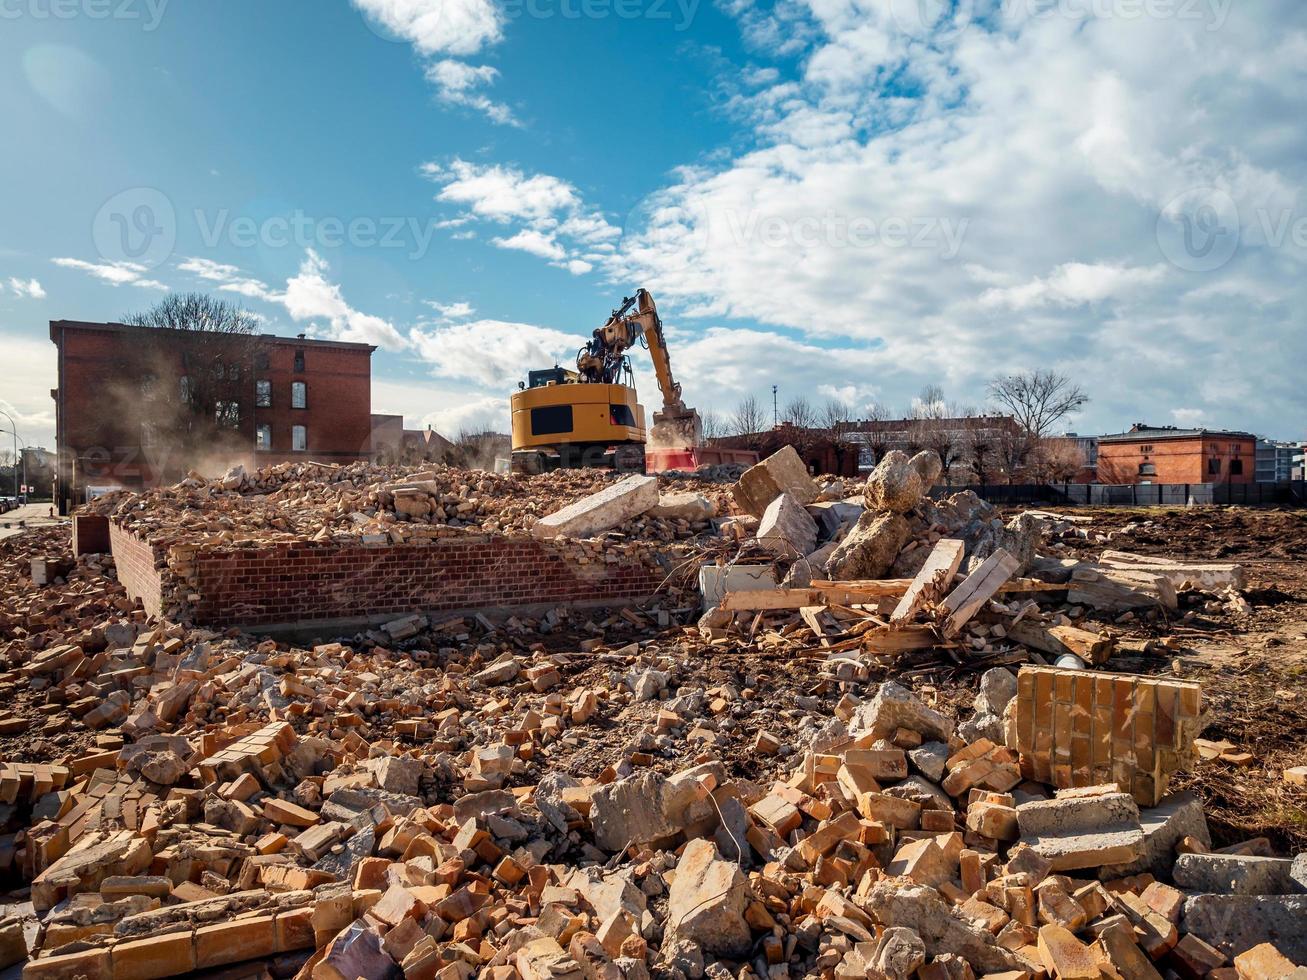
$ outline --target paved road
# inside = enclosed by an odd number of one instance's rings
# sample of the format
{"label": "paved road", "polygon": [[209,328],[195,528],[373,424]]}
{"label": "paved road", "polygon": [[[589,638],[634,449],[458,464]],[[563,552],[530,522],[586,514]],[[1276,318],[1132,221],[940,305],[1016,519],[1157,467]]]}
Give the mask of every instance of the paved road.
{"label": "paved road", "polygon": [[65,518],[50,518],[51,505],[47,503],[29,504],[0,515],[0,539],[21,533],[28,528],[48,526],[66,522]]}

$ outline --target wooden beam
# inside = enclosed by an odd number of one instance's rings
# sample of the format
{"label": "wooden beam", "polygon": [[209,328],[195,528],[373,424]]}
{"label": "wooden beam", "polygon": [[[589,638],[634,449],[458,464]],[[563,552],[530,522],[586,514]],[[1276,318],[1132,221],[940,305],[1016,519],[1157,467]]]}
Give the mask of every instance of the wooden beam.
{"label": "wooden beam", "polygon": [[1112,636],[1068,625],[1047,627],[1035,622],[1017,622],[1006,629],[1008,637],[1026,646],[1054,656],[1059,656],[1070,653],[1080,657],[1091,665],[1099,666],[1106,663],[1115,651],[1116,639]]}
{"label": "wooden beam", "polygon": [[926,603],[936,600],[953,580],[961,564],[965,550],[965,541],[945,538],[938,541],[922,567],[906,590],[890,617],[890,623],[899,624],[909,621]]}
{"label": "wooden beam", "polygon": [[[780,588],[727,592],[719,602],[718,608],[731,612],[796,610],[805,606],[822,605],[877,605],[882,599],[900,599],[911,586],[914,580],[906,579],[884,579],[886,580],[818,581],[804,589],[790,589]],[[1068,584],[1049,583],[1029,578],[1020,578],[1004,583],[997,591],[1001,593],[1057,591],[1067,591]]]}
{"label": "wooden beam", "polygon": [[945,636],[951,636],[957,633],[1012,576],[1020,565],[1017,559],[1004,549],[999,548],[946,597],[941,605],[945,615],[942,631]]}

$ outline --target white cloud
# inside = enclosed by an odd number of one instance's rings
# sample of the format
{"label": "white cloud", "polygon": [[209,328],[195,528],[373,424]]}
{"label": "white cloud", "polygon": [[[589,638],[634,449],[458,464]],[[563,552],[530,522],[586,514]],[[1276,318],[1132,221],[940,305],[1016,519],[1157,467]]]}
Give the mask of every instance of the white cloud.
{"label": "white cloud", "polygon": [[[576,186],[549,174],[530,174],[512,166],[474,163],[457,158],[446,165],[430,162],[422,166],[423,175],[441,186],[435,199],[467,208],[465,213],[447,223],[481,220],[517,229],[510,235],[493,236],[490,241],[496,247],[527,252],[579,276],[594,269],[599,257],[610,255],[621,232],[599,211],[585,205]],[[471,229],[452,236],[456,238],[472,237]]]}
{"label": "white cloud", "polygon": [[443,320],[453,320],[464,319],[472,315],[475,311],[474,307],[466,301],[459,301],[451,303],[443,303],[432,300],[424,300],[423,303],[437,312]]}
{"label": "white cloud", "polygon": [[[429,57],[444,55],[472,56],[501,40],[504,14],[495,0],[353,0],[354,5],[380,29],[409,42],[420,56]],[[447,104],[467,107],[480,112],[496,124],[520,126],[509,107],[486,96],[481,90],[493,84],[500,73],[490,65],[472,65],[447,56],[426,63],[426,79],[435,86],[438,99]]]}
{"label": "white cloud", "polygon": [[427,56],[443,54],[466,55],[475,54],[485,46],[499,41],[502,37],[503,14],[493,0],[352,0],[355,6],[380,27],[409,42],[419,54]]}
{"label": "white cloud", "polygon": [[559,363],[571,366],[576,352],[587,338],[542,326],[489,319],[482,319],[449,326],[414,329],[411,334],[413,348],[422,359],[429,362],[436,376],[488,386],[508,386],[525,377],[528,370],[547,368]]}
{"label": "white cloud", "polygon": [[285,292],[277,298],[296,321],[324,319],[329,323],[325,335],[335,340],[369,343],[390,350],[400,350],[408,347],[408,342],[392,324],[382,318],[361,312],[351,307],[344,298],[341,286],[327,280],[328,264],[311,248],[307,253],[298,274],[287,281]]}
{"label": "white cloud", "polygon": [[[54,448],[55,418],[53,401],[49,392],[58,385],[56,347],[46,338],[6,335],[4,345],[5,375],[5,395],[0,400],[0,409],[13,416],[19,436],[30,446]],[[0,436],[0,449],[12,446],[12,436]],[[8,429],[8,423],[0,416],[0,424]]]}
{"label": "white cloud", "polygon": [[147,266],[125,261],[108,261],[101,263],[94,263],[73,258],[62,257],[52,259],[53,263],[59,266],[85,272],[94,277],[115,286],[124,285],[134,285],[139,287],[165,291],[169,288],[159,281],[145,277],[149,270]]}
{"label": "white cloud", "polygon": [[508,238],[495,238],[491,240],[492,244],[504,249],[521,251],[547,259],[558,260],[565,258],[567,253],[552,236],[530,229],[525,229]]}
{"label": "white cloud", "polygon": [[1106,301],[1132,292],[1139,288],[1159,284],[1172,270],[1163,264],[1137,268],[1105,264],[1088,264],[1075,262],[1061,265],[1046,278],[1037,278],[1018,286],[987,289],[978,300],[982,307],[1004,307],[1017,310],[1023,310],[1046,306],[1070,307]]}
{"label": "white cloud", "polygon": [[[46,294],[40,282],[34,278],[26,280],[12,276],[8,281],[10,289],[19,297],[38,299],[45,298]],[[3,291],[3,285],[0,285],[0,291]]]}
{"label": "white cloud", "polygon": [[218,287],[220,291],[231,292],[248,298],[276,302],[280,299],[265,283],[245,276],[238,267],[220,263],[204,258],[191,257],[178,264],[178,270],[192,273],[207,281],[221,283]]}
{"label": "white cloud", "polygon": [[436,86],[438,97],[447,104],[466,106],[484,114],[493,122],[515,126],[521,125],[507,105],[490,99],[479,90],[492,84],[499,75],[498,70],[488,65],[476,66],[451,59],[443,59],[428,66],[426,72],[426,79]]}
{"label": "white cloud", "polygon": [[536,221],[555,219],[561,213],[574,211],[580,205],[580,195],[572,184],[549,175],[539,174],[529,175],[517,168],[500,165],[482,165],[456,158],[447,165],[428,163],[422,166],[423,175],[442,186],[436,200],[465,206],[477,217],[502,223],[513,220]]}

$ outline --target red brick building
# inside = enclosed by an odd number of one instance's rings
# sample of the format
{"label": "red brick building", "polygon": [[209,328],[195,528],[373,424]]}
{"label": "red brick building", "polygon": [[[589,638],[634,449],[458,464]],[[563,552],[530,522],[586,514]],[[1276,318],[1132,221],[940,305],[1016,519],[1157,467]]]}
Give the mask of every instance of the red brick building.
{"label": "red brick building", "polygon": [[1101,436],[1098,441],[1098,482],[1106,484],[1178,484],[1223,483],[1243,484],[1254,482],[1256,436],[1246,432],[1198,428],[1186,429],[1170,426],[1150,426],[1139,422],[1126,433]]}
{"label": "red brick building", "polygon": [[833,438],[828,430],[800,427],[788,422],[783,422],[770,430],[744,435],[715,438],[708,441],[711,446],[755,451],[763,459],[786,446],[793,446],[813,475],[858,476],[858,447],[850,442]]}
{"label": "red brick building", "polygon": [[[370,458],[372,444],[371,345],[295,338],[206,336],[205,363],[196,364],[192,332],[106,323],[51,321],[49,334],[58,351],[58,386],[54,391],[58,461],[56,498],[63,513],[99,491],[120,487],[135,489],[174,481],[193,468],[212,475],[238,463],[251,468],[294,459],[341,463]],[[225,399],[217,403],[220,438],[180,438],[160,421],[172,402],[182,404],[196,371],[219,372]]]}

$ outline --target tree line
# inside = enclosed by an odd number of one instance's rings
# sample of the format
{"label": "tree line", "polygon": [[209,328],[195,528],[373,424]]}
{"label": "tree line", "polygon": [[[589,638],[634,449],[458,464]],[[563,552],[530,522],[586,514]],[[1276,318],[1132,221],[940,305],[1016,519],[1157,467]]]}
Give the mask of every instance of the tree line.
{"label": "tree line", "polygon": [[1065,482],[1074,479],[1089,462],[1077,442],[1053,434],[1091,399],[1084,389],[1067,376],[1051,370],[1040,369],[995,377],[985,387],[989,402],[983,411],[970,404],[947,399],[941,385],[927,385],[902,412],[876,401],[859,409],[837,398],[817,405],[804,396],[793,398],[773,414],[752,394],[742,399],[733,413],[702,412],[704,436],[708,439],[728,439],[747,448],[758,448],[772,439],[773,420],[793,428],[785,435],[801,452],[823,443],[861,447],[863,464],[875,464],[893,447],[910,453],[933,449],[943,463],[942,481],[949,483]]}

